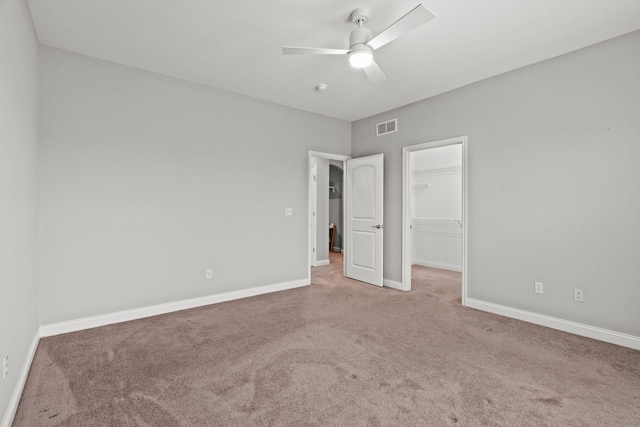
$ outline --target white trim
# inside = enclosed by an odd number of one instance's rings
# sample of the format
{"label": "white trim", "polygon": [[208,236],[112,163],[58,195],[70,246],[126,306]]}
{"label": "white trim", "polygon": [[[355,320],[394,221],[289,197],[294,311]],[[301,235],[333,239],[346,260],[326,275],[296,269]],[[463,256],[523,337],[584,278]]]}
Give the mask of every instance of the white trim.
{"label": "white trim", "polygon": [[1,424],[2,427],[11,427],[20,401],[35,354],[37,349],[40,338],[40,333],[37,331],[28,350],[27,356],[25,359],[12,394]]}
{"label": "white trim", "polygon": [[162,304],[89,317],[40,326],[40,336],[45,337],[128,321],[164,314],[187,309],[240,299],[309,285],[306,279],[302,279],[283,283],[257,287],[196,298]]}
{"label": "white trim", "polygon": [[317,260],[314,264],[313,266],[315,267],[324,266],[330,265],[330,260],[328,259],[326,260]]}
{"label": "white trim", "polygon": [[402,283],[388,279],[383,279],[383,286],[386,287],[392,288],[398,290],[403,290]]}
{"label": "white trim", "polygon": [[447,264],[443,263],[433,262],[422,260],[413,260],[412,265],[416,265],[433,268],[441,269],[458,272],[462,272],[462,269],[460,265]]}
{"label": "white trim", "polygon": [[467,136],[461,136],[462,150],[462,249],[461,272],[462,279],[461,302],[463,306],[467,306],[467,296],[468,256],[468,191],[469,187],[468,187],[467,148]]}
{"label": "white trim", "polygon": [[311,156],[325,159],[341,161],[345,161],[351,159],[351,157],[350,156],[342,155],[327,153],[323,152],[309,151],[309,156]]}
{"label": "white trim", "polygon": [[470,298],[467,298],[467,306],[472,308],[516,319],[543,326],[614,344],[638,350],[640,350],[640,337],[630,335],[601,328],[558,318],[535,313],[487,302]]}
{"label": "white trim", "polygon": [[468,234],[467,205],[468,207],[467,162],[467,136],[461,136],[452,138],[402,147],[403,159],[403,167],[402,178],[403,182],[402,205],[402,289],[406,291],[411,290],[411,266],[412,262],[411,233],[412,219],[409,205],[411,196],[410,179],[411,168],[410,167],[410,153],[427,149],[457,144],[462,144],[462,224],[462,260],[461,264],[462,276],[462,305],[466,305],[467,293],[467,259],[468,243],[467,238]]}
{"label": "white trim", "polygon": [[[308,192],[309,193],[308,200],[308,253],[309,257],[308,262],[308,266],[315,266],[317,254],[316,248],[317,244],[317,229],[316,231],[317,223],[315,213],[317,209],[317,164],[312,162],[312,158],[309,156],[309,172],[308,181],[309,185]],[[311,273],[309,267],[308,276],[308,280],[311,284]]]}
{"label": "white trim", "polygon": [[401,273],[402,290],[407,291],[411,291],[411,262],[413,257],[412,250],[412,213],[410,207],[411,196],[410,191],[410,185],[411,181],[410,176],[411,172],[410,161],[410,153],[412,150],[408,147],[403,147],[402,150],[402,229]]}

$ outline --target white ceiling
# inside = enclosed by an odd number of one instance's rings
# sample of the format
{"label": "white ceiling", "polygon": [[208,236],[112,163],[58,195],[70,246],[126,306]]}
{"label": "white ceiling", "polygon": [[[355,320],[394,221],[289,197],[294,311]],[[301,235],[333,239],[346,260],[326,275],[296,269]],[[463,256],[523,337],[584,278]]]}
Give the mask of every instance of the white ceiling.
{"label": "white ceiling", "polygon": [[[348,18],[353,9],[366,5],[371,11],[369,26],[374,36],[418,4],[420,0],[233,0],[29,0],[36,31],[41,44],[106,60],[349,121],[356,120],[451,90],[461,86],[556,56],[640,29],[640,0],[422,0],[423,4],[438,17],[376,51],[376,61],[388,76],[387,80],[371,84],[362,71],[349,67],[347,56],[282,55],[282,45],[341,48],[347,49],[349,33],[355,27]],[[317,93],[314,89],[321,82],[330,86],[324,94]]]}

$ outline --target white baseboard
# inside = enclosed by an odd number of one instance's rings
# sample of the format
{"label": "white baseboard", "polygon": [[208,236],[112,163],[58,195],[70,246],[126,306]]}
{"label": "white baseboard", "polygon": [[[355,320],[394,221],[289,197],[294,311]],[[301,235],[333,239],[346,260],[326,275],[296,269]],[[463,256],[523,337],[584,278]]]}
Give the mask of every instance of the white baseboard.
{"label": "white baseboard", "polygon": [[473,308],[540,325],[563,331],[630,348],[640,350],[640,337],[630,335],[588,325],[553,317],[522,310],[478,300],[466,298],[466,306]]}
{"label": "white baseboard", "polygon": [[321,266],[325,266],[330,265],[330,260],[328,259],[326,260],[317,260],[313,266],[316,267]]}
{"label": "white baseboard", "polygon": [[229,292],[191,299],[111,313],[40,326],[40,336],[45,337],[128,321],[154,316],[187,309],[260,295],[285,290],[292,289],[309,285],[307,278],[294,281]]}
{"label": "white baseboard", "polygon": [[400,282],[395,281],[387,279],[383,279],[383,286],[385,287],[389,287],[398,290],[403,290],[402,283]]}
{"label": "white baseboard", "polygon": [[441,263],[429,261],[421,260],[413,260],[411,265],[417,265],[421,266],[441,269],[459,272],[463,272],[461,266],[457,265]]}
{"label": "white baseboard", "polygon": [[39,330],[37,331],[28,350],[28,352],[24,361],[11,397],[9,403],[2,420],[1,427],[11,427],[21,398],[32,363],[34,357],[37,349],[40,338]]}

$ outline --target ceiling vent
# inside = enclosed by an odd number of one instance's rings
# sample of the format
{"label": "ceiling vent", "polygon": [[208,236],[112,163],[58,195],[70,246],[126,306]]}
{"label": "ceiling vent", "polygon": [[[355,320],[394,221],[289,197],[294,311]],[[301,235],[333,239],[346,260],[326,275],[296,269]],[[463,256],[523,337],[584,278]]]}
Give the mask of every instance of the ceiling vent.
{"label": "ceiling vent", "polygon": [[397,118],[392,120],[376,124],[377,130],[377,136],[386,135],[384,134],[392,133],[397,131]]}

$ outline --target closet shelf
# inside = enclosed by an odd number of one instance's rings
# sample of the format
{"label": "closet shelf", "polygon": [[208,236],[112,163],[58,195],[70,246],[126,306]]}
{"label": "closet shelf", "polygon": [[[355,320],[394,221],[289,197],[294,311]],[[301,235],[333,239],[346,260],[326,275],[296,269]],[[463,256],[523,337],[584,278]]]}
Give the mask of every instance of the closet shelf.
{"label": "closet shelf", "polygon": [[449,166],[444,166],[436,168],[427,168],[414,171],[413,172],[414,177],[420,177],[440,175],[457,174],[461,173],[461,165],[447,165]]}
{"label": "closet shelf", "polygon": [[412,218],[413,222],[414,221],[434,222],[432,221],[440,222],[456,222],[462,229],[462,223],[460,219],[448,218]]}

